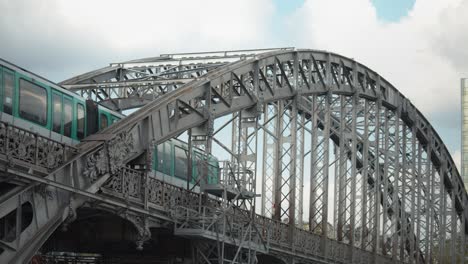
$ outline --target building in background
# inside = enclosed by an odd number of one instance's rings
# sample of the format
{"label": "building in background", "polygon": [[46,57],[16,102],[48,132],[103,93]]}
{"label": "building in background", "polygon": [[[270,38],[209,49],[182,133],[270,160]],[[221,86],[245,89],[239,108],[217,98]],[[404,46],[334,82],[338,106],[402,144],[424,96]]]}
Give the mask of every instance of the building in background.
{"label": "building in background", "polygon": [[466,189],[468,190],[468,78],[461,78],[461,93],[462,123],[462,136],[461,140],[462,144],[461,159],[461,175]]}

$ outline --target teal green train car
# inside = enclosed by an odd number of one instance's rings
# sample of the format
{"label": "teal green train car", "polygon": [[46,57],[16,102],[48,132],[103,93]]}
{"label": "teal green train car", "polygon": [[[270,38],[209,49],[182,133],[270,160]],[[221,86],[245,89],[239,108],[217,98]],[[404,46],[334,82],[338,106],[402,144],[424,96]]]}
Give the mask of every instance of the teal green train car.
{"label": "teal green train car", "polygon": [[[101,106],[90,100],[85,99],[44,78],[34,74],[4,60],[0,59],[0,121],[7,123],[29,130],[56,141],[72,145],[78,144],[80,140],[103,129],[122,118],[121,114]],[[153,169],[156,174],[163,174],[179,180],[187,181],[188,173],[188,144],[178,140],[169,140],[157,146],[154,152]],[[193,184],[197,182],[200,173],[206,173],[208,183],[218,183],[219,173],[218,161],[214,156],[205,154],[200,150],[195,149],[192,153],[192,176],[189,181]]]}
{"label": "teal green train car", "polygon": [[95,133],[99,130],[122,118],[120,114],[103,107],[89,100],[87,100],[45,79],[5,61],[0,59],[0,120],[7,123],[33,131],[41,135],[52,139],[61,142],[74,145],[80,142],[80,140],[91,134]]}
{"label": "teal green train car", "polygon": [[192,167],[191,165],[192,171],[191,179],[188,179],[189,175],[188,170],[188,156],[189,150],[187,144],[181,141],[172,139],[174,140],[169,140],[157,146],[154,152],[153,159],[153,170],[166,175],[171,176],[184,182],[188,181],[193,184],[196,184],[199,180],[199,175],[206,175],[206,183],[211,184],[216,184],[220,182],[218,181],[220,172],[219,165],[219,161],[213,156],[205,153],[198,149],[192,149],[191,157]]}

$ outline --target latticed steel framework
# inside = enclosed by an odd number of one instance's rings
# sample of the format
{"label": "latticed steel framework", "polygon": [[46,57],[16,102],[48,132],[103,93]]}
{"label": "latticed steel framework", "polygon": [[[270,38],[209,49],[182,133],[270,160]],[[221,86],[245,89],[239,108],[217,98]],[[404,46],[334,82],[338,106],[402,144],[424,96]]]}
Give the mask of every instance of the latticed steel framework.
{"label": "latticed steel framework", "polygon": [[[305,262],[387,263],[462,263],[466,261],[468,225],[467,196],[463,183],[446,147],[424,116],[392,85],[372,70],[348,58],[326,51],[285,49],[161,55],[155,58],[120,63],[67,80],[62,85],[98,102],[118,110],[144,106],[128,117],[106,129],[103,133],[88,138],[73,158],[44,178],[26,173],[19,174],[22,178],[45,184],[56,193],[56,206],[51,206],[46,214],[30,232],[19,234],[15,246],[4,247],[3,259],[22,259],[39,246],[37,234],[50,234],[61,221],[56,217],[79,207],[87,198],[97,201],[105,208],[125,207],[135,217],[143,241],[153,220],[175,221],[177,234],[190,236],[187,230],[196,228],[204,231],[195,253],[198,262],[220,262],[256,263],[255,252],[270,254],[286,261]],[[221,198],[200,195],[156,180],[150,173],[129,173],[126,164],[144,152],[150,157],[152,148],[170,138],[186,134],[190,144],[217,155],[216,147],[228,155],[226,181]],[[13,205],[17,201],[43,199],[37,191],[26,186],[24,191],[8,198]],[[213,221],[207,226],[178,219],[202,219]],[[112,185],[108,182],[131,182],[132,188]],[[236,238],[226,229],[242,226]],[[86,199],[69,200],[69,192],[79,194]],[[160,193],[169,193],[178,199],[160,197]],[[23,197],[26,190],[31,190],[31,198]],[[176,208],[169,214],[160,208]],[[96,193],[98,189],[106,190],[105,195]],[[201,191],[208,187],[200,183]],[[227,199],[231,193],[236,199]],[[127,203],[133,194],[131,206]]]}

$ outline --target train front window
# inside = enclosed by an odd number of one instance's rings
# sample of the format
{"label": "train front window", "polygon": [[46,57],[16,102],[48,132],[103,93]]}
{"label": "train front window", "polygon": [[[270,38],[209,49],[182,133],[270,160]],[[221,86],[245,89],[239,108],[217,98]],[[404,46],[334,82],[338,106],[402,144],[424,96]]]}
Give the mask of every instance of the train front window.
{"label": "train front window", "polygon": [[53,94],[52,98],[53,110],[53,123],[52,128],[54,132],[61,133],[62,113],[62,102],[61,95],[54,93]]}
{"label": "train front window", "polygon": [[79,139],[83,139],[85,136],[85,113],[84,106],[81,104],[77,104],[77,138]]}
{"label": "train front window", "polygon": [[188,174],[187,171],[187,154],[185,150],[179,147],[175,146],[175,157],[174,172],[175,177],[177,177],[183,179],[187,179]]}
{"label": "train front window", "polygon": [[72,103],[70,99],[64,98],[63,101],[63,105],[64,125],[64,136],[69,137],[71,137],[72,125]]}
{"label": "train front window", "polygon": [[111,117],[111,124],[113,124],[117,122],[118,120],[119,122],[119,118],[113,115]]}
{"label": "train front window", "polygon": [[6,72],[4,72],[4,79],[3,77],[4,85],[4,91],[3,108],[3,112],[7,113],[8,114],[12,114],[13,97],[14,81],[14,75],[10,73]]}
{"label": "train front window", "polygon": [[100,116],[100,129],[104,129],[105,128],[108,126],[108,119],[106,115],[101,113]]}
{"label": "train front window", "polygon": [[25,80],[21,79],[19,85],[20,96],[19,105],[19,115],[23,118],[41,125],[47,125],[47,90],[41,86],[37,85]]}

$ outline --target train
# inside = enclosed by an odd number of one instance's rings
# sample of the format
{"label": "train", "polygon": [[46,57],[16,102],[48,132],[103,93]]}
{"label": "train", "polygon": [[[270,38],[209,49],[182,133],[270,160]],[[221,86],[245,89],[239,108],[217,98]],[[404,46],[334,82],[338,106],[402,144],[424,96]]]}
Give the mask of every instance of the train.
{"label": "train", "polygon": [[[120,113],[99,105],[92,100],[88,100],[40,76],[30,72],[7,61],[0,59],[0,121],[11,124],[59,142],[70,145],[76,145],[87,136],[96,133],[125,117]],[[219,176],[220,172],[218,159],[214,156],[196,148],[192,149],[191,157],[192,167],[191,179],[188,179],[189,175],[188,171],[189,149],[187,143],[176,139],[172,139],[156,146],[153,152],[152,169],[155,174],[174,184],[182,184],[188,181],[193,184],[197,183],[199,175],[205,172],[208,183],[215,184],[219,182]]]}

